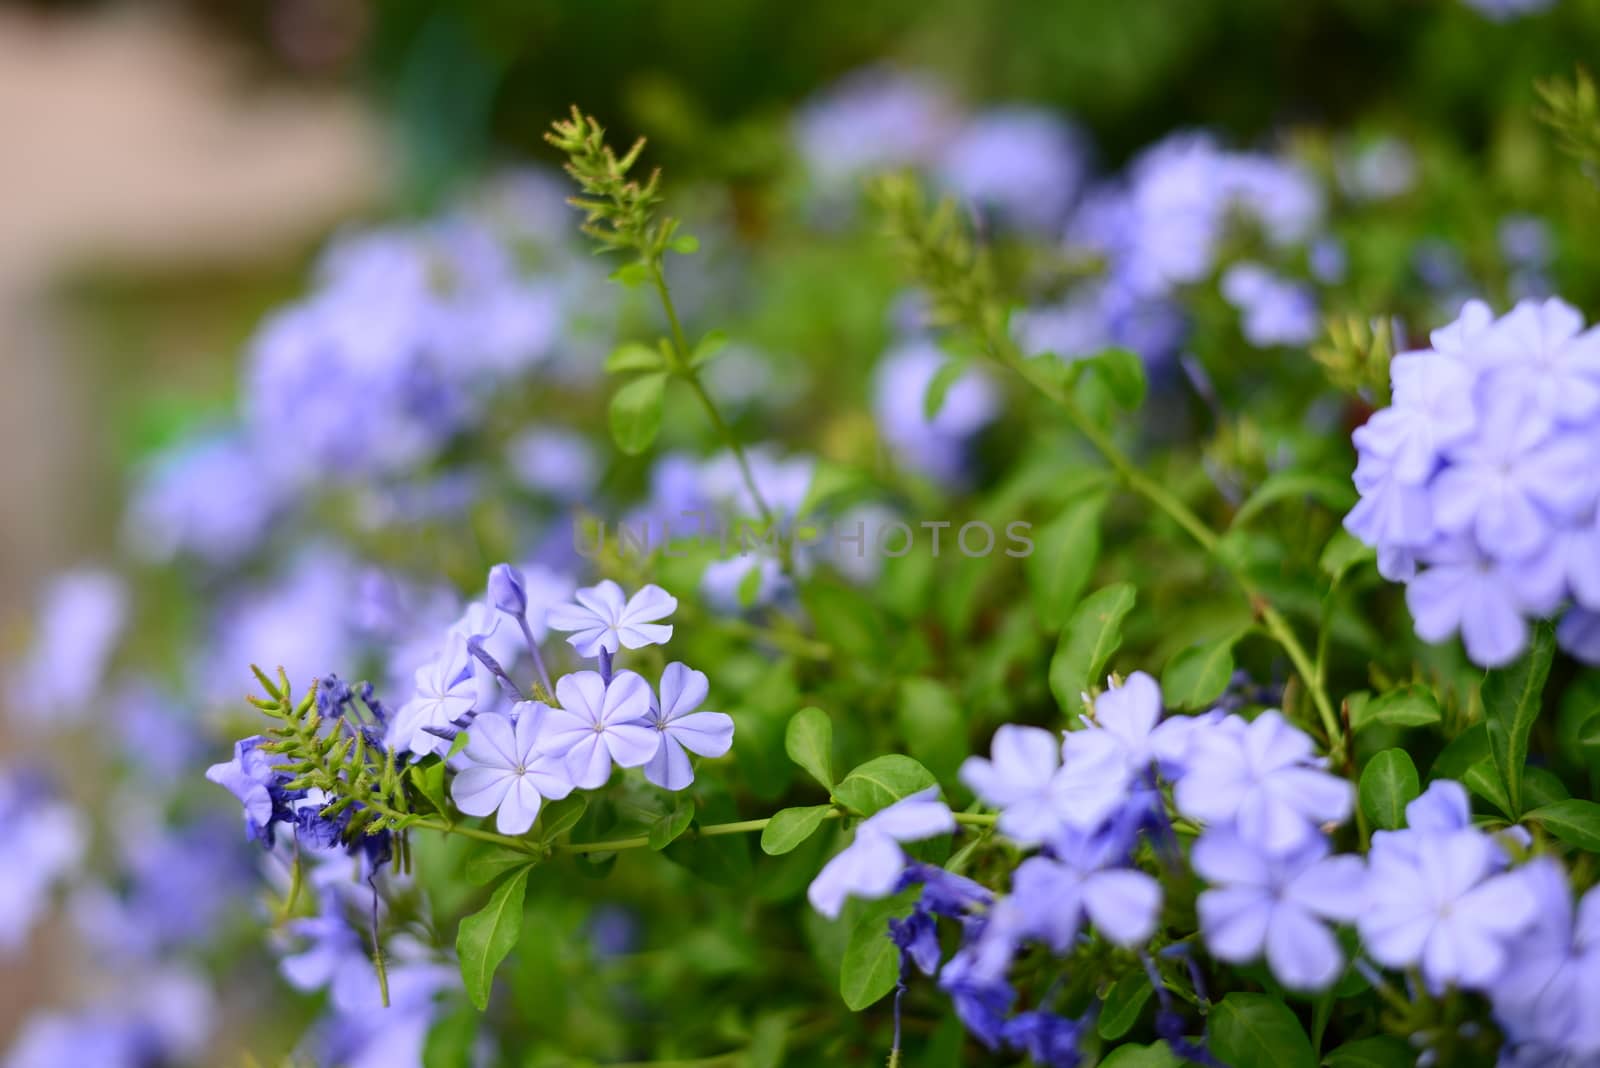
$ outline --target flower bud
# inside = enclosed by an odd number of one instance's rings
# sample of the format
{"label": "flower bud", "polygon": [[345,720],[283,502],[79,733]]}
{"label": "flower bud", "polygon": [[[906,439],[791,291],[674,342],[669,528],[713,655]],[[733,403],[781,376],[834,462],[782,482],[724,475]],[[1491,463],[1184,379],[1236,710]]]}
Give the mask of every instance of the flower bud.
{"label": "flower bud", "polygon": [[518,618],[526,616],[527,602],[524,579],[520,571],[510,564],[502,563],[491,568],[488,580],[488,596],[491,604],[499,610]]}

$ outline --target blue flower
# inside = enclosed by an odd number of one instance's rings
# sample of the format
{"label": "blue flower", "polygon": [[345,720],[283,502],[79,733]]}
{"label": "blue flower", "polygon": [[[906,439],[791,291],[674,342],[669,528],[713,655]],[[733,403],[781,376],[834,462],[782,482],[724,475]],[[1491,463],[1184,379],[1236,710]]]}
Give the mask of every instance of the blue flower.
{"label": "blue flower", "polygon": [[1313,840],[1294,852],[1278,856],[1267,853],[1227,830],[1210,830],[1197,839],[1190,858],[1195,871],[1213,885],[1196,900],[1200,924],[1211,953],[1220,960],[1242,964],[1265,956],[1275,976],[1291,990],[1324,990],[1342,974],[1344,960],[1337,941],[1323,921],[1353,922],[1362,911],[1366,870],[1359,856],[1330,856],[1326,840]]}
{"label": "blue flower", "polygon": [[1270,854],[1281,856],[1301,848],[1317,837],[1320,823],[1344,821],[1350,814],[1355,793],[1351,782],[1324,771],[1313,755],[1312,739],[1271,709],[1249,723],[1232,716],[1207,729],[1192,732],[1190,767],[1173,789],[1177,807],[1184,815],[1211,825],[1232,825],[1242,838]]}
{"label": "blue flower", "polygon": [[1366,949],[1378,963],[1395,968],[1420,967],[1431,988],[1438,990],[1452,984],[1481,990],[1499,981],[1508,962],[1510,941],[1521,936],[1537,914],[1537,903],[1516,873],[1496,874],[1503,861],[1499,848],[1490,836],[1471,828],[1423,835],[1414,840],[1414,850],[1375,848],[1369,856],[1369,878],[1358,925]]}
{"label": "blue flower", "polygon": [[1003,1041],[1006,1016],[1017,994],[1008,983],[984,974],[977,966],[975,950],[970,946],[957,951],[942,969],[939,978],[939,985],[951,998],[958,1017],[969,1033],[990,1050],[997,1050]]}
{"label": "blue flower", "polygon": [[531,828],[544,798],[556,800],[566,797],[574,785],[561,758],[543,751],[541,738],[550,709],[540,702],[524,702],[517,705],[515,721],[497,714],[481,715],[472,722],[462,766],[451,782],[451,798],[462,812],[472,816],[487,816],[498,812],[496,825],[501,834],[521,835]]}
{"label": "blue flower", "polygon": [[419,754],[435,753],[445,746],[451,728],[462,726],[479,701],[479,689],[474,677],[474,661],[470,656],[466,640],[459,633],[450,637],[444,650],[432,661],[416,671],[414,695],[400,711],[395,722],[396,748]]}
{"label": "blue flower", "polygon": [[20,776],[0,774],[0,820],[7,829],[8,843],[7,862],[0,871],[0,953],[20,949],[37,919],[48,909],[53,887],[77,867],[87,847],[87,828],[78,812]]}
{"label": "blue flower", "polygon": [[644,768],[645,777],[654,784],[668,790],[682,790],[693,782],[694,776],[686,751],[713,758],[727,754],[732,744],[735,723],[728,714],[697,710],[710,692],[705,674],[675,661],[666,667],[660,680],[659,697],[651,696],[648,721],[659,737],[659,746]]}
{"label": "blue flower", "polygon": [[273,756],[259,749],[268,739],[258,735],[243,739],[236,743],[232,760],[212,765],[205,773],[206,779],[225,788],[243,804],[248,837],[270,847],[273,840],[273,828],[276,823],[293,823],[296,818],[291,803],[305,796],[305,791],[285,789],[292,778],[291,774],[275,769]]}
{"label": "blue flower", "polygon": [[553,606],[549,611],[546,624],[553,630],[574,633],[567,640],[583,657],[596,657],[602,650],[614,656],[621,648],[636,649],[655,644],[664,644],[672,638],[673,626],[656,622],[671,615],[677,609],[677,599],[653,583],[645,586],[628,598],[614,581],[606,580],[595,586],[577,590],[576,603]]}
{"label": "blue flower", "polygon": [[1296,346],[1307,344],[1316,337],[1321,327],[1316,301],[1309,287],[1284,280],[1260,264],[1246,262],[1234,265],[1223,276],[1221,284],[1223,296],[1243,314],[1242,329],[1247,340],[1255,347]]}
{"label": "blue flower", "polygon": [[1023,861],[1013,874],[1011,895],[1006,900],[1014,934],[1040,939],[1059,955],[1068,955],[1074,946],[1081,925],[1086,917],[1107,940],[1127,948],[1146,942],[1155,931],[1162,898],[1161,886],[1148,874],[1135,868],[1118,866],[1117,859],[1104,845],[1078,833],[1059,835],[1051,844],[1051,856],[1034,856]]}
{"label": "blue flower", "polygon": [[611,774],[613,763],[624,768],[644,765],[657,753],[661,738],[648,721],[651,699],[650,688],[642,677],[631,671],[619,671],[608,683],[597,672],[587,671],[565,675],[555,684],[560,707],[547,710],[539,739],[548,755],[564,758],[572,784],[585,790],[603,786]]}
{"label": "blue flower", "polygon": [[991,744],[992,759],[969,757],[959,770],[963,782],[986,803],[1000,810],[997,827],[1022,845],[1038,844],[1067,829],[1088,830],[1097,827],[1124,802],[1130,777],[1122,742],[1108,731],[1073,731],[1064,738],[1038,728],[1006,725],[997,730]]}
{"label": "blue flower", "polygon": [[1541,857],[1518,872],[1526,892],[1537,905],[1532,929],[1520,939],[1503,976],[1489,989],[1496,1015],[1512,1044],[1532,1043],[1587,1057],[1600,1056],[1600,1018],[1590,1008],[1595,991],[1600,988],[1600,888],[1592,888],[1574,905],[1567,875],[1555,861]]}
{"label": "blue flower", "polygon": [[1472,661],[1491,668],[1511,662],[1526,647],[1529,618],[1551,618],[1572,600],[1590,611],[1600,599],[1600,544],[1595,510],[1600,484],[1592,477],[1600,442],[1600,330],[1583,331],[1582,315],[1559,300],[1524,301],[1498,320],[1482,302],[1468,302],[1455,322],[1431,334],[1432,349],[1399,355],[1391,364],[1393,402],[1353,435],[1360,456],[1354,479],[1361,498],[1344,522],[1348,530],[1378,551],[1380,573],[1406,583],[1418,636],[1439,643],[1460,632]]}
{"label": "blue flower", "polygon": [[879,899],[894,893],[908,862],[899,843],[925,839],[954,831],[956,824],[948,807],[937,799],[938,787],[930,787],[898,801],[865,820],[857,827],[854,841],[830,860],[810,885],[807,898],[818,912],[831,919],[837,917],[847,898]]}
{"label": "blue flower", "polygon": [[1004,223],[1053,238],[1085,176],[1087,148],[1081,132],[1048,110],[1011,105],[984,112],[969,120],[942,151],[937,167],[940,181],[959,196],[979,207],[993,209]]}
{"label": "blue flower", "polygon": [[1085,1023],[1044,1011],[1034,1010],[1017,1014],[1005,1023],[1002,1033],[1006,1044],[1027,1054],[1035,1064],[1052,1068],[1075,1068],[1081,1061],[1078,1044]]}

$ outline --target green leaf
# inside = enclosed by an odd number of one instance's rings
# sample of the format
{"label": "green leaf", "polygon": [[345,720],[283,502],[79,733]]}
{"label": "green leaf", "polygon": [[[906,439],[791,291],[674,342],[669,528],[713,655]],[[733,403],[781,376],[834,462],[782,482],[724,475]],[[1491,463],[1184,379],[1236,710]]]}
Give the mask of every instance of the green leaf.
{"label": "green leaf", "polygon": [[418,763],[411,766],[407,774],[417,789],[428,801],[439,814],[449,817],[450,814],[445,800],[444,781],[445,766],[442,761],[426,765]]}
{"label": "green leaf", "polygon": [[901,680],[896,721],[911,753],[938,777],[953,778],[971,749],[968,743],[965,715],[955,697],[943,683],[931,678],[915,677]]}
{"label": "green leaf", "polygon": [[609,374],[638,371],[660,371],[665,369],[665,363],[661,352],[657,349],[639,342],[628,342],[621,345],[610,353],[604,365],[604,370]]}
{"label": "green leaf", "polygon": [[701,244],[696,236],[685,233],[675,237],[668,246],[674,252],[685,255],[692,254],[698,251]]}
{"label": "green leaf", "polygon": [[1186,1063],[1173,1053],[1163,1040],[1150,1045],[1124,1044],[1112,1049],[1099,1063],[1098,1068],[1179,1068]]}
{"label": "green leaf", "polygon": [[949,390],[967,370],[968,363],[966,359],[951,357],[943,362],[929,381],[924,393],[922,408],[925,421],[932,423],[942,408]]}
{"label": "green leaf", "polygon": [[1266,508],[1281,501],[1311,499],[1340,514],[1348,511],[1357,501],[1353,486],[1347,477],[1336,477],[1324,473],[1292,470],[1276,472],[1268,476],[1240,507],[1233,517],[1230,527],[1241,528]]}
{"label": "green leaf", "polygon": [[726,346],[728,342],[728,336],[721,330],[712,330],[700,339],[695,345],[689,359],[689,365],[693,368],[699,368],[714,359]]}
{"label": "green leaf", "polygon": [[1109,348],[1093,356],[1077,360],[1072,366],[1076,371],[1091,373],[1101,379],[1115,404],[1126,410],[1134,410],[1142,404],[1147,390],[1147,381],[1143,361],[1136,353],[1120,348]]}
{"label": "green leaf", "polygon": [[1336,582],[1355,566],[1376,559],[1376,551],[1350,534],[1341,527],[1335,531],[1321,553],[1319,564],[1323,572]]}
{"label": "green leaf", "polygon": [[1439,722],[1442,714],[1434,694],[1429,688],[1422,686],[1409,686],[1397,689],[1361,703],[1351,705],[1351,729],[1356,732],[1374,724],[1402,727],[1426,726]]}
{"label": "green leaf", "polygon": [[832,809],[831,805],[784,808],[775,813],[761,834],[760,845],[764,852],[773,856],[789,853],[811,837],[821,825]]}
{"label": "green leaf", "polygon": [[823,786],[831,791],[834,786],[832,767],[832,725],[826,713],[818,707],[807,707],[799,711],[790,719],[785,736],[785,749],[790,759],[806,771]]}
{"label": "green leaf", "polygon": [[664,849],[683,834],[688,829],[694,818],[695,810],[693,803],[681,798],[671,811],[664,813],[652,823],[648,832],[649,847],[656,852]]}
{"label": "green leaf", "polygon": [[1538,823],[1557,839],[1592,853],[1600,853],[1600,804],[1580,799],[1568,799],[1541,806],[1528,813],[1527,818]]}
{"label": "green leaf", "polygon": [[574,792],[563,799],[545,804],[540,811],[539,821],[541,841],[547,843],[553,842],[563,833],[575,826],[586,812],[588,805],[587,799],[582,793]]}
{"label": "green leaf", "polygon": [[892,754],[870,760],[851,771],[834,789],[833,796],[837,802],[864,816],[869,816],[910,795],[935,784],[934,776],[921,764],[908,756]]}
{"label": "green leaf", "polygon": [[1555,642],[1553,630],[1548,624],[1535,627],[1531,647],[1520,660],[1507,668],[1491,671],[1483,683],[1482,696],[1490,750],[1501,777],[1510,806],[1506,813],[1514,818],[1521,815],[1523,769],[1527,759],[1529,735],[1540,710],[1542,694],[1554,655]]}
{"label": "green leaf", "polygon": [[522,869],[513,873],[498,886],[483,909],[462,919],[458,928],[456,946],[465,988],[474,1006],[481,1012],[487,1008],[494,972],[516,943],[522,928],[528,869]]}
{"label": "green leaf", "polygon": [[1155,992],[1148,977],[1141,970],[1126,975],[1114,983],[1104,998],[1097,1026],[1100,1037],[1109,1041],[1120,1038],[1135,1026],[1143,1008]]}
{"label": "green leaf", "polygon": [[642,453],[653,443],[660,429],[665,387],[668,377],[665,372],[655,372],[641,376],[623,385],[612,398],[610,409],[610,423],[613,437],[619,448],[626,454],[635,455]]}
{"label": "green leaf", "polygon": [[1294,1013],[1279,1000],[1265,994],[1236,992],[1228,995],[1210,1012],[1208,1028],[1211,1052],[1231,1068],[1316,1068],[1317,1060],[1307,1037]]}
{"label": "green leaf", "polygon": [[1058,704],[1071,720],[1083,711],[1082,695],[1103,673],[1110,659],[1122,642],[1121,623],[1136,602],[1135,588],[1129,583],[1118,583],[1099,590],[1085,598],[1074,610],[1060,638],[1049,668],[1050,686]]}
{"label": "green leaf", "polygon": [[840,966],[840,990],[847,1007],[853,1011],[859,1011],[878,1001],[892,990],[898,981],[900,966],[899,950],[890,939],[887,926],[889,917],[909,911],[907,903],[896,897],[870,904],[854,923],[849,934]]}
{"label": "green leaf", "polygon": [[610,273],[609,279],[629,288],[633,288],[646,283],[652,278],[649,266],[642,261],[636,260],[622,265]]}
{"label": "green leaf", "polygon": [[1103,493],[1092,493],[1068,504],[1059,516],[1037,532],[1034,551],[1026,558],[1025,568],[1039,621],[1046,631],[1057,631],[1064,625],[1092,572],[1100,549],[1099,523],[1107,499]]}
{"label": "green leaf", "polygon": [[1410,756],[1403,749],[1391,748],[1376,754],[1367,764],[1361,775],[1358,791],[1360,805],[1367,818],[1375,827],[1387,830],[1395,830],[1405,826],[1405,807],[1420,794],[1420,781],[1418,772]]}
{"label": "green leaf", "polygon": [[470,740],[468,731],[463,730],[457,733],[450,746],[443,760],[448,760],[461,753],[466,747]]}
{"label": "green leaf", "polygon": [[536,861],[535,857],[522,851],[491,843],[467,856],[463,869],[466,879],[475,886],[485,886],[507,873],[521,867],[532,867]]}
{"label": "green leaf", "polygon": [[1379,1035],[1346,1043],[1330,1052],[1323,1061],[1324,1068],[1414,1068],[1417,1058],[1417,1051],[1401,1038],[1388,1035]]}
{"label": "green leaf", "polygon": [[1171,706],[1186,709],[1202,709],[1210,706],[1225,690],[1234,672],[1233,648],[1240,636],[1229,636],[1186,648],[1168,661],[1160,679],[1164,700]]}

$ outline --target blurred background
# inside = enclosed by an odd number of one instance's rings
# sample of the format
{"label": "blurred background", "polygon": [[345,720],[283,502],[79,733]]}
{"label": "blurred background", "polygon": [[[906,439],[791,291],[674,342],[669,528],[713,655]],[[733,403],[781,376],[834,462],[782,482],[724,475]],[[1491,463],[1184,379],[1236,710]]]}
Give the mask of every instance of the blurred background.
{"label": "blurred background", "polygon": [[[250,0],[191,3],[6,3],[0,15],[0,533],[0,646],[17,648],[39,576],[113,553],[123,505],[114,487],[142,456],[236,406],[238,354],[266,312],[302,291],[308,263],[330,231],[362,220],[427,213],[465,179],[497,163],[548,159],[541,132],[575,101],[610,123],[620,139],[645,132],[676,182],[705,177],[732,189],[740,225],[759,236],[765,199],[787,169],[793,109],[850,72],[881,61],[932,73],[968,102],[1037,102],[1074,119],[1088,134],[1105,173],[1175,128],[1203,126],[1246,146],[1303,126],[1378,131],[1466,162],[1454,182],[1501,182],[1541,152],[1532,83],[1600,54],[1600,0],[1573,0],[1515,19],[1530,0],[1225,0],[989,0],[811,0],[803,4],[718,0],[673,4],[639,0],[389,0]],[[49,934],[0,972],[0,1048],[36,993],[58,984]]]}

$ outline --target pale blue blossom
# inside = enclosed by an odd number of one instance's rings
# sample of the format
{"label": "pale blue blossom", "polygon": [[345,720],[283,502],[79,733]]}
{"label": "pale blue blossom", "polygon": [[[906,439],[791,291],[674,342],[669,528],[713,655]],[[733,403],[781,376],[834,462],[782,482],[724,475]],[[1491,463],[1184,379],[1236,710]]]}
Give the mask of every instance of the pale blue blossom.
{"label": "pale blue blossom", "polygon": [[956,129],[957,112],[945,90],[929,77],[881,68],[870,68],[853,73],[805,105],[793,124],[797,147],[811,174],[822,187],[838,189],[855,178],[886,170],[931,163]]}
{"label": "pale blue blossom", "polygon": [[1060,225],[1086,174],[1086,147],[1083,136],[1075,127],[1046,109],[1009,105],[978,114],[964,124],[940,155],[936,170],[941,181],[958,195],[982,208],[992,208],[1005,223],[1042,234],[1051,234]]}
{"label": "pale blue blossom", "polygon": [[1503,862],[1498,847],[1488,835],[1471,828],[1417,837],[1414,852],[1377,848],[1370,854],[1367,889],[1358,923],[1365,949],[1379,963],[1392,968],[1420,967],[1431,988],[1438,990],[1450,985],[1482,989],[1502,979],[1513,939],[1520,939],[1537,914],[1537,905],[1515,873],[1495,874]]}
{"label": "pale blue blossom", "polygon": [[577,590],[575,603],[555,605],[548,610],[546,620],[550,630],[573,632],[567,641],[584,657],[595,657],[602,651],[613,655],[621,648],[636,649],[655,644],[663,644],[671,639],[673,626],[657,622],[671,615],[677,609],[677,599],[658,586],[649,583],[628,598],[614,581],[606,580],[595,586]]}
{"label": "pale blue blossom", "polygon": [[1242,839],[1271,856],[1281,856],[1302,848],[1318,837],[1320,824],[1345,821],[1352,809],[1355,791],[1351,783],[1322,769],[1325,762],[1314,757],[1311,737],[1287,722],[1277,710],[1267,710],[1247,724],[1235,719],[1192,734],[1189,768],[1173,789],[1178,810],[1188,817],[1216,827],[1231,826]]}
{"label": "pale blue blossom", "polygon": [[574,786],[563,760],[544,751],[542,736],[551,709],[539,702],[519,702],[514,720],[497,714],[479,716],[472,722],[461,766],[451,782],[451,798],[464,814],[483,817],[496,813],[496,826],[500,833],[515,836],[528,832],[537,816],[543,799],[558,800],[566,797]]}
{"label": "pale blue blossom", "polygon": [[1208,830],[1195,842],[1190,859],[1195,872],[1212,885],[1198,896],[1197,911],[1208,949],[1219,960],[1241,964],[1265,957],[1274,975],[1290,989],[1314,991],[1327,988],[1343,972],[1343,954],[1326,921],[1352,923],[1362,912],[1366,868],[1358,856],[1330,856],[1325,838],[1313,837],[1295,851],[1273,856],[1229,830]]}
{"label": "pale blue blossom", "polygon": [[585,790],[603,786],[611,774],[613,763],[624,768],[644,766],[658,751],[661,736],[649,722],[651,691],[644,678],[631,671],[620,671],[607,682],[595,671],[569,673],[556,682],[556,694],[561,706],[547,711],[541,739],[546,753],[564,758],[572,784]]}
{"label": "pale blue blossom", "polygon": [[658,696],[652,694],[648,721],[659,737],[659,746],[644,768],[645,777],[654,784],[668,790],[682,790],[693,782],[694,774],[687,752],[714,758],[726,754],[733,744],[734,720],[725,713],[698,710],[710,691],[706,674],[675,662],[667,665],[661,677]]}
{"label": "pale blue blossom", "polygon": [[808,900],[819,913],[831,919],[837,917],[847,898],[880,899],[894,892],[908,863],[900,843],[925,839],[954,831],[956,823],[948,807],[938,799],[938,787],[930,787],[899,800],[858,825],[853,842],[829,861],[808,888]]}
{"label": "pale blue blossom", "polygon": [[1591,888],[1575,903],[1566,872],[1551,858],[1536,859],[1518,872],[1526,893],[1536,904],[1534,924],[1517,942],[1504,974],[1489,990],[1496,1016],[1512,1045],[1532,1043],[1580,1056],[1600,1057],[1600,1016],[1592,1011],[1594,992],[1600,989],[1600,889]]}
{"label": "pale blue blossom", "polygon": [[130,615],[130,595],[124,580],[107,570],[83,569],[60,573],[46,584],[38,600],[32,641],[23,659],[7,673],[8,712],[41,723],[80,718],[98,692]]}

